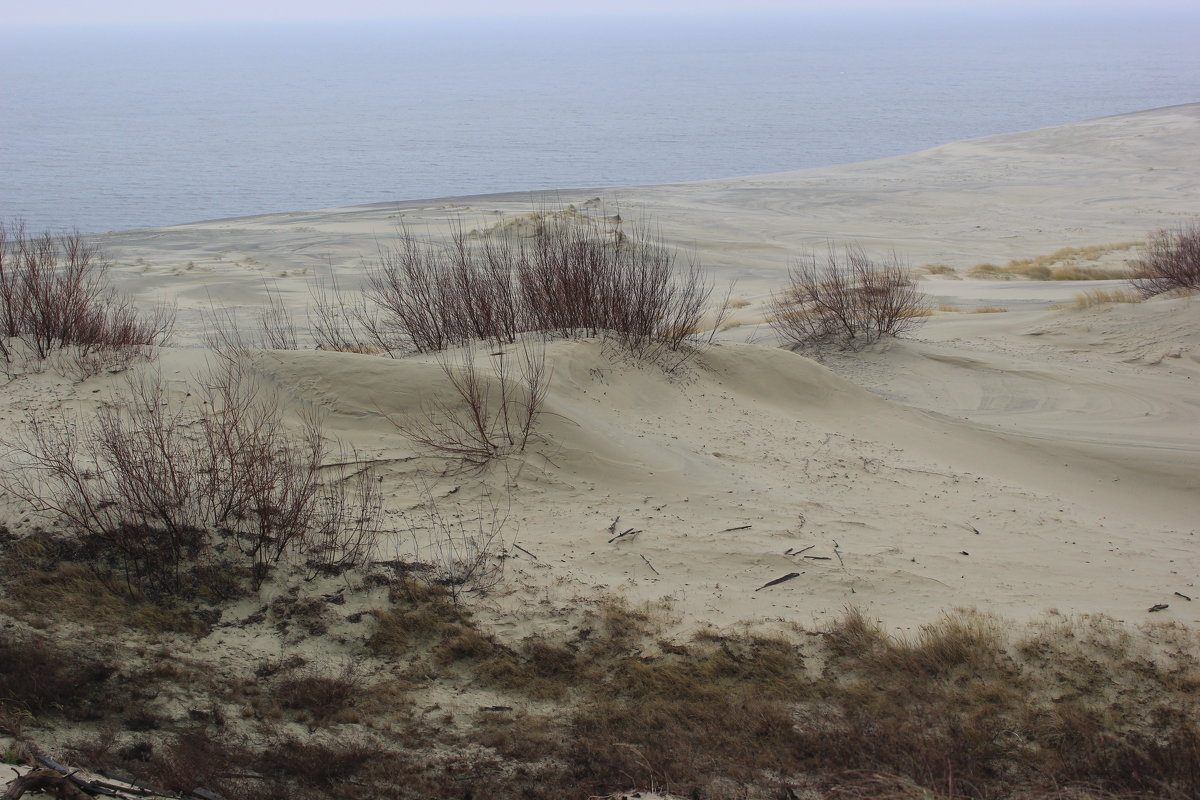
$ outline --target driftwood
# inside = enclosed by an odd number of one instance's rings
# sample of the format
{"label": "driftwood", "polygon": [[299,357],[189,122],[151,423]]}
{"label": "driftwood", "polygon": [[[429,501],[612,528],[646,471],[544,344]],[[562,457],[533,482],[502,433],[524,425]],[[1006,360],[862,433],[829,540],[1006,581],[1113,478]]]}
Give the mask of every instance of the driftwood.
{"label": "driftwood", "polygon": [[[44,792],[52,794],[62,800],[89,800],[97,796],[115,798],[119,800],[136,800],[140,798],[158,798],[177,797],[162,790],[128,785],[118,785],[97,779],[83,779],[77,772],[45,756],[39,754],[30,747],[31,755],[42,766],[18,777],[10,783],[0,800],[16,800],[30,792]],[[197,789],[187,795],[209,800],[224,800],[219,796],[202,789]]]}
{"label": "driftwood", "polygon": [[28,792],[49,792],[60,798],[68,800],[90,800],[90,796],[79,788],[73,780],[71,775],[64,775],[51,769],[42,768],[32,771],[20,776],[10,783],[8,789],[0,796],[0,800],[16,800]]}
{"label": "driftwood", "polygon": [[656,576],[661,574],[658,571],[648,559],[643,555],[639,554],[642,559]]}
{"label": "driftwood", "polygon": [[752,525],[745,525],[738,527],[734,527],[722,530],[720,533],[723,533],[739,531],[749,529],[753,527]]}
{"label": "driftwood", "polygon": [[796,572],[792,572],[771,581],[767,583],[755,590],[756,592],[766,588],[780,584],[798,577],[802,573]]}
{"label": "driftwood", "polygon": [[534,560],[539,561],[538,557],[526,549],[517,544],[514,543],[513,546],[515,549],[519,550],[527,555]]}
{"label": "driftwood", "polygon": [[609,539],[607,543],[610,544],[624,537],[637,535],[644,531],[630,528],[616,535]]}

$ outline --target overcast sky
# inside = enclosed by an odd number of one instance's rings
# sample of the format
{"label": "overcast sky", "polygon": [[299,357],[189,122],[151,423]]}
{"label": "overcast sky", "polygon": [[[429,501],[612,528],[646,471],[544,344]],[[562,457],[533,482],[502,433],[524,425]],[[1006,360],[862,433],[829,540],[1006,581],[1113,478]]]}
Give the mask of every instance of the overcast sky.
{"label": "overcast sky", "polygon": [[203,2],[176,3],[169,0],[0,0],[0,25],[122,24],[148,22],[353,20],[360,19],[541,15],[574,16],[639,13],[682,14],[709,13],[765,13],[848,10],[978,11],[989,7],[1013,12],[1032,9],[1093,11],[1099,9],[1142,11],[1152,8],[1167,10],[1192,10],[1196,0],[838,0],[608,0],[451,0],[440,2],[436,0],[210,0]]}

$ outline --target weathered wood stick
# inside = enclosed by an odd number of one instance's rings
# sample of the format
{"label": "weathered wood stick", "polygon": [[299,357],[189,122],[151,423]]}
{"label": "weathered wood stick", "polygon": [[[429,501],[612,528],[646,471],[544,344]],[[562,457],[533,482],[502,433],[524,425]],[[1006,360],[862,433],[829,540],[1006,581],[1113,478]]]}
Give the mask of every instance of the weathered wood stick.
{"label": "weathered wood stick", "polygon": [[624,537],[637,535],[644,531],[630,528],[615,536],[609,539],[607,543],[612,543]]}
{"label": "weathered wood stick", "polygon": [[772,580],[755,590],[756,592],[766,588],[780,584],[798,577],[802,573],[796,572],[791,572],[779,578]]}
{"label": "weathered wood stick", "polygon": [[90,800],[89,796],[78,787],[68,775],[61,774],[52,769],[37,769],[23,775],[11,782],[4,794],[0,796],[0,800],[17,800],[28,792],[50,791],[59,797],[68,800]]}

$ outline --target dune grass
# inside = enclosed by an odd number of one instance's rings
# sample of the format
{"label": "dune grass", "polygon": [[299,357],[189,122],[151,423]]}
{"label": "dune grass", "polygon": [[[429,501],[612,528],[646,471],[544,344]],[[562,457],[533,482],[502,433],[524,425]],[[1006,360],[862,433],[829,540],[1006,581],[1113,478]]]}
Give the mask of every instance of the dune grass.
{"label": "dune grass", "polygon": [[1077,309],[1084,309],[1101,305],[1121,303],[1140,303],[1143,299],[1141,295],[1133,291],[1122,289],[1092,289],[1074,296],[1072,306]]}
{"label": "dune grass", "polygon": [[1132,277],[1132,271],[1123,267],[1116,268],[1100,266],[1097,262],[1110,255],[1129,251],[1139,246],[1140,242],[1128,241],[1113,244],[1063,248],[1051,254],[1022,259],[1014,259],[1004,266],[988,263],[982,263],[971,268],[967,273],[972,277],[985,279],[1008,280],[1015,279],[1069,281],[1080,280],[1118,280]]}

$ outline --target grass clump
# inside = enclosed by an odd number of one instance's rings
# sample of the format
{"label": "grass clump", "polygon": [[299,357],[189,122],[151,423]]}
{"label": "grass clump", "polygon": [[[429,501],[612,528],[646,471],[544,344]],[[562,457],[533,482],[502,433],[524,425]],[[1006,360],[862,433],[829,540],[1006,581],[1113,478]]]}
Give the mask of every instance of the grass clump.
{"label": "grass clump", "polygon": [[99,660],[87,660],[61,649],[44,636],[20,638],[7,633],[0,634],[0,716],[25,715],[34,719],[53,714],[64,714],[71,720],[90,719],[102,711],[106,683],[115,672],[113,667]]}
{"label": "grass clump", "polygon": [[[1200,653],[1193,633],[1179,625],[1134,629],[1103,618],[1062,618],[1022,628],[970,610],[950,613],[907,636],[893,635],[857,608],[814,634],[702,631],[683,643],[662,638],[667,621],[659,611],[608,598],[575,615],[557,637],[546,634],[503,645],[472,621],[437,588],[407,578],[392,585],[388,619],[406,632],[385,643],[381,627],[373,633],[381,663],[398,676],[407,658],[424,664],[419,685],[379,700],[380,686],[363,687],[337,670],[308,668],[294,659],[265,667],[260,678],[283,710],[285,729],[274,725],[270,707],[247,706],[256,736],[244,739],[218,724],[124,732],[89,750],[91,762],[111,764],[170,789],[201,786],[229,797],[270,798],[362,797],[403,798],[460,796],[545,799],[654,792],[703,797],[968,797],[995,800],[1042,797],[1192,798],[1200,792],[1200,733],[1197,729]],[[320,715],[322,709],[349,707],[352,713]],[[20,657],[36,669],[47,661]]]}
{"label": "grass clump", "polygon": [[281,677],[274,686],[273,695],[283,709],[300,712],[308,717],[310,724],[322,725],[336,718],[356,705],[365,692],[362,679],[352,665],[348,664],[340,669],[311,667]]}
{"label": "grass clump", "polygon": [[1131,274],[1128,269],[1104,267],[1094,264],[1105,256],[1130,250],[1138,246],[1139,242],[1121,242],[1107,245],[1063,248],[1051,254],[1023,259],[1013,259],[1003,267],[989,263],[978,264],[968,271],[969,275],[977,278],[1003,280],[1015,279],[1068,281],[1081,280],[1116,280],[1129,278]]}
{"label": "grass clump", "polygon": [[470,629],[470,620],[465,611],[453,602],[450,592],[442,587],[424,583],[412,577],[404,577],[389,589],[390,608],[374,611],[375,626],[366,643],[368,651],[375,656],[388,657],[403,655],[431,642],[438,642],[455,637]]}
{"label": "grass clump", "polygon": [[4,583],[4,599],[0,607],[7,613],[40,626],[63,621],[89,624],[96,630],[115,631],[130,626],[149,633],[180,633],[199,637],[208,633],[216,614],[186,605],[171,597],[150,598],[119,581],[95,564],[89,551],[77,542],[41,533],[7,542],[0,556],[0,567],[10,576]]}
{"label": "grass clump", "polygon": [[1122,289],[1092,289],[1074,296],[1072,306],[1077,309],[1085,309],[1101,305],[1124,303],[1137,303],[1142,301],[1143,297],[1138,293]]}
{"label": "grass clump", "polygon": [[957,276],[957,271],[952,267],[946,264],[938,263],[926,264],[922,268],[927,274],[952,277]]}

